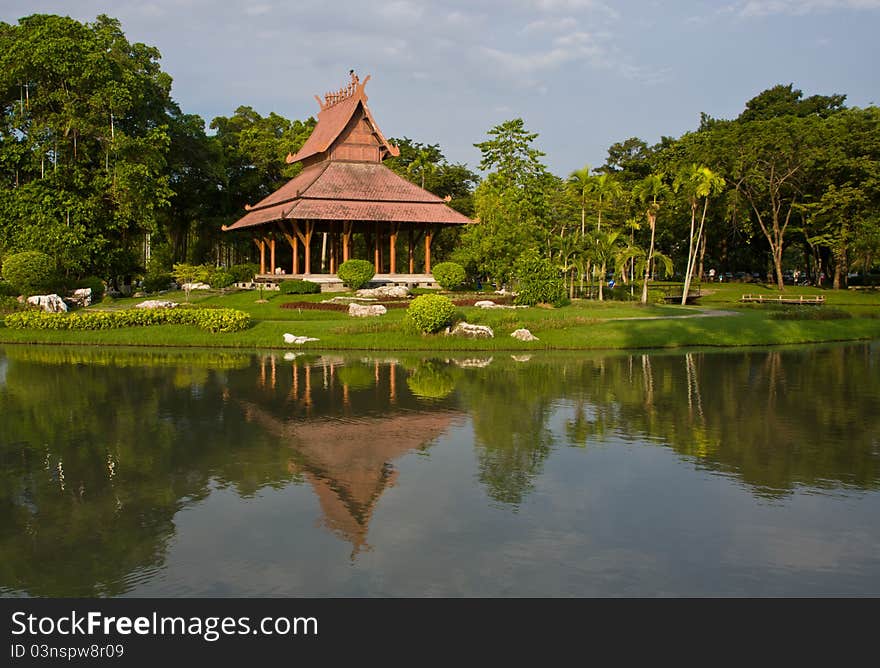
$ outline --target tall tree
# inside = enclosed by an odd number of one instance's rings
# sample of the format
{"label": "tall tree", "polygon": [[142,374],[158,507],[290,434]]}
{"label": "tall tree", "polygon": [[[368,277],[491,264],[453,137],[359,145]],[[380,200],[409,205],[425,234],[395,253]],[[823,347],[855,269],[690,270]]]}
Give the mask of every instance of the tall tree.
{"label": "tall tree", "polygon": [[634,199],[643,205],[644,214],[647,220],[650,231],[650,244],[645,258],[644,277],[642,288],[641,303],[646,304],[648,295],[648,287],[655,250],[656,221],[663,202],[670,192],[662,174],[650,174],[635,185],[633,192]]}
{"label": "tall tree", "polygon": [[456,254],[462,261],[500,281],[508,280],[511,276],[515,260],[525,249],[542,247],[546,237],[547,209],[547,191],[555,187],[555,181],[541,161],[544,154],[532,145],[538,134],[526,132],[522,119],[513,119],[491,129],[488,140],[474,145],[482,151],[481,170],[491,171],[475,192],[475,209],[480,224],[470,227],[462,234],[462,243]]}
{"label": "tall tree", "polygon": [[778,290],[784,291],[782,260],[787,234],[797,207],[805,196],[803,185],[809,168],[815,156],[815,149],[821,142],[821,121],[814,117],[782,117],[764,121],[756,121],[732,124],[726,139],[731,142],[727,149],[732,155],[732,163],[729,168],[730,178],[737,193],[745,201],[769,246]]}
{"label": "tall tree", "polygon": [[48,252],[68,276],[96,272],[109,279],[136,270],[143,234],[155,230],[160,213],[172,195],[168,180],[166,158],[169,149],[168,116],[177,109],[170,97],[171,78],[160,69],[157,49],[127,41],[117,20],[101,15],[92,23],[81,23],[67,17],[34,14],[20,20],[17,25],[0,24],[0,246],[8,250],[32,248]]}
{"label": "tall tree", "polygon": [[[673,186],[676,191],[682,191],[688,199],[691,214],[687,261],[683,289],[681,304],[686,304],[691,282],[700,248],[700,243],[703,238],[704,228],[710,197],[721,193],[726,185],[724,179],[712,172],[708,167],[692,164],[685,168],[676,176]],[[699,226],[695,234],[695,224],[700,200],[704,201]]]}

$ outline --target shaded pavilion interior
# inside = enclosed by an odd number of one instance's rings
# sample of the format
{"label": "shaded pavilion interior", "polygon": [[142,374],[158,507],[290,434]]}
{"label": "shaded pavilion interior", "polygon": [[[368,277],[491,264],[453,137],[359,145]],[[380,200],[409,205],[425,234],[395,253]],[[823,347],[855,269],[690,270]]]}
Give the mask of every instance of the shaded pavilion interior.
{"label": "shaded pavilion interior", "polygon": [[[326,272],[334,276],[341,263],[354,257],[355,235],[362,239],[367,256],[358,259],[372,260],[376,274],[422,276],[431,274],[431,244],[443,226],[471,224],[475,222],[448,206],[444,200],[401,177],[381,163],[385,158],[399,155],[399,150],[383,136],[368,107],[365,88],[369,75],[362,81],[351,71],[348,85],[317,100],[320,106],[316,128],[298,152],[287,156],[287,164],[302,164],[302,171],[283,186],[253,206],[245,206],[247,213],[232,225],[222,227],[224,231],[249,230],[260,252],[260,275],[275,275],[277,267],[293,277],[306,277]],[[280,243],[290,246],[290,266],[279,267]],[[416,266],[416,247],[424,244],[423,266]]]}

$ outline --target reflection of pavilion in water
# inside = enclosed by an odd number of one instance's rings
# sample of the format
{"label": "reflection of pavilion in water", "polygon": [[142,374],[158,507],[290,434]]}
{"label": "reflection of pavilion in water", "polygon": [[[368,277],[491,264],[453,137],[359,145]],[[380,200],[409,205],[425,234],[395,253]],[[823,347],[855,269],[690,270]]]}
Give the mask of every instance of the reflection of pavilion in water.
{"label": "reflection of pavilion in water", "polygon": [[[290,471],[303,475],[316,493],[323,515],[323,525],[353,545],[352,557],[368,546],[366,541],[370,521],[383,491],[394,485],[398,472],[393,465],[394,460],[410,452],[423,448],[446,431],[459,414],[446,408],[427,408],[413,400],[398,376],[406,372],[395,362],[380,363],[372,361],[361,368],[372,372],[375,385],[352,387],[341,379],[338,371],[346,365],[342,359],[323,357],[310,364],[283,362],[274,356],[263,356],[260,361],[258,384],[264,390],[285,392],[286,411],[280,416],[274,408],[241,400],[247,420],[258,424],[269,434],[291,448]],[[355,392],[381,388],[387,403],[383,410],[366,416],[358,410],[358,418],[348,418]],[[280,379],[289,374],[289,388]]]}

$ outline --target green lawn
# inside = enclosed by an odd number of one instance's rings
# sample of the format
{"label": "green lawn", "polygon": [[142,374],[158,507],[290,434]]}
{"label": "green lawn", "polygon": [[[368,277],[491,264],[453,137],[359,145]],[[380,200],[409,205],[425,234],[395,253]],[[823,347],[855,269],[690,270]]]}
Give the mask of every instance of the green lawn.
{"label": "green lawn", "polygon": [[[811,288],[789,288],[786,294],[825,295],[827,306],[802,307],[795,319],[776,320],[773,314],[785,310],[775,305],[747,305],[737,302],[743,294],[764,292],[771,296],[779,293],[765,285],[735,284],[704,284],[700,306],[652,305],[612,301],[603,302],[578,300],[561,309],[541,308],[484,310],[473,307],[458,308],[465,321],[492,326],[496,338],[488,340],[471,340],[436,335],[424,336],[405,334],[400,325],[406,309],[393,309],[379,318],[355,319],[342,312],[288,309],[280,308],[283,303],[324,300],[334,295],[282,295],[276,292],[263,292],[264,303],[259,303],[259,291],[232,291],[222,294],[215,291],[192,292],[190,303],[240,309],[250,313],[254,325],[242,332],[216,335],[191,326],[173,325],[97,331],[13,330],[0,326],[0,342],[193,347],[382,350],[487,350],[526,351],[531,350],[648,349],[669,347],[771,345],[880,338],[880,294],[876,291],[836,291]],[[130,308],[143,298],[126,298],[96,305],[92,309]],[[525,344],[510,337],[511,331],[525,326],[541,340]],[[320,341],[293,347],[282,342],[285,333],[316,338]],[[184,302],[184,292],[162,294],[161,298]],[[691,317],[707,310],[733,312],[706,317]],[[825,309],[821,313],[838,319],[810,319],[819,314],[803,309]]]}

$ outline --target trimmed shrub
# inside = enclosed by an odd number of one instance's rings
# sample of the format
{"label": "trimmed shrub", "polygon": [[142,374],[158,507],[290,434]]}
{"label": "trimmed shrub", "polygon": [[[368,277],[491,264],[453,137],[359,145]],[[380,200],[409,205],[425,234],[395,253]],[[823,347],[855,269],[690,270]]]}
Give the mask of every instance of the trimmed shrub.
{"label": "trimmed shrub", "polygon": [[222,289],[230,286],[235,282],[235,278],[233,274],[227,270],[222,268],[213,268],[208,274],[206,282],[213,288],[218,289]]}
{"label": "trimmed shrub", "polygon": [[3,261],[2,276],[23,295],[32,295],[41,293],[51,289],[55,284],[57,279],[51,257],[39,251],[26,251],[7,256]]}
{"label": "trimmed shrub", "polygon": [[250,282],[259,271],[259,267],[257,264],[249,263],[243,264],[233,265],[228,268],[229,273],[233,275],[235,282]]}
{"label": "trimmed shrub", "polygon": [[75,288],[91,288],[91,299],[93,303],[101,301],[105,292],[105,285],[102,279],[94,276],[90,276],[80,280],[75,283]]}
{"label": "trimmed shrub", "polygon": [[428,294],[416,297],[409,305],[406,316],[407,325],[422,333],[434,333],[451,324],[453,318],[456,312],[455,306],[450,299],[442,295]]}
{"label": "trimmed shrub", "polygon": [[321,289],[319,284],[306,280],[293,279],[281,281],[279,288],[281,293],[286,295],[293,294],[315,294],[320,293]]}
{"label": "trimmed shrub", "polygon": [[115,329],[125,327],[170,324],[192,325],[215,333],[236,332],[247,328],[250,323],[250,315],[242,311],[231,309],[185,308],[171,309],[131,309],[115,311],[82,311],[69,314],[49,313],[32,310],[10,315],[5,318],[5,325],[11,329],[74,330],[98,330]]}
{"label": "trimmed shrub", "polygon": [[556,307],[564,306],[569,303],[563,279],[558,269],[551,263],[538,255],[534,250],[523,253],[518,259],[515,266],[515,275],[517,279],[517,295],[515,299],[515,304],[532,306],[541,303],[551,304]]}
{"label": "trimmed shrub", "polygon": [[339,266],[337,273],[338,278],[343,282],[346,287],[355,290],[363,288],[368,284],[375,274],[374,265],[366,260],[351,259],[344,262]]}
{"label": "trimmed shrub", "polygon": [[143,281],[143,290],[148,293],[153,293],[169,289],[173,281],[172,276],[168,273],[159,273],[157,274],[148,274]]}
{"label": "trimmed shrub", "polygon": [[438,284],[445,290],[455,290],[462,286],[466,279],[466,274],[464,269],[460,264],[453,262],[442,262],[433,267],[432,273]]}

